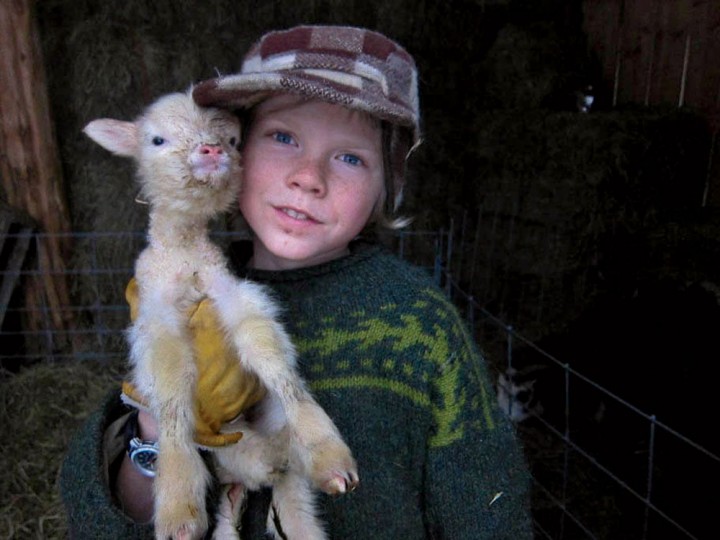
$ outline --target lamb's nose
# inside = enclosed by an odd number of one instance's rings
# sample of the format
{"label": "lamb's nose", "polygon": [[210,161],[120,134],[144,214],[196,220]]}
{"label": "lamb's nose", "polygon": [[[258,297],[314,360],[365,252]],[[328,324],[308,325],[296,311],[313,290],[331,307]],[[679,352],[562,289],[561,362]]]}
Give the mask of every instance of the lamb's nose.
{"label": "lamb's nose", "polygon": [[210,155],[214,155],[218,156],[224,153],[220,145],[210,144],[204,144],[200,146],[199,151],[200,154]]}

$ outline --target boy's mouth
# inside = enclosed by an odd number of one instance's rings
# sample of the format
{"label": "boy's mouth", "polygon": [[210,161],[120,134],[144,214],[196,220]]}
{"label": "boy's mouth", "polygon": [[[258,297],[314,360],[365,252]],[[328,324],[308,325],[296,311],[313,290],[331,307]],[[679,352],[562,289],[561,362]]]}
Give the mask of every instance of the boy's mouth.
{"label": "boy's mouth", "polygon": [[278,207],[277,209],[289,217],[296,220],[301,221],[308,221],[319,222],[311,215],[295,209],[288,207]]}
{"label": "boy's mouth", "polygon": [[305,214],[294,210],[289,208],[283,208],[282,211],[289,216],[295,219],[302,220],[306,220],[310,218]]}

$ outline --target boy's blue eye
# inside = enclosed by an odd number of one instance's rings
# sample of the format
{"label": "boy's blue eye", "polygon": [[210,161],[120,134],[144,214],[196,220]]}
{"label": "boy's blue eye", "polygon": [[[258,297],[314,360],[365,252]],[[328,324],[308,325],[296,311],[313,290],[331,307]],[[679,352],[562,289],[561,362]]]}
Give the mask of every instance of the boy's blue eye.
{"label": "boy's blue eye", "polygon": [[361,159],[357,156],[352,154],[344,154],[339,158],[343,161],[349,164],[349,165],[358,166],[362,164],[363,163]]}
{"label": "boy's blue eye", "polygon": [[283,144],[292,144],[293,140],[291,136],[289,134],[282,132],[277,132],[273,134],[274,139],[278,142],[279,142]]}

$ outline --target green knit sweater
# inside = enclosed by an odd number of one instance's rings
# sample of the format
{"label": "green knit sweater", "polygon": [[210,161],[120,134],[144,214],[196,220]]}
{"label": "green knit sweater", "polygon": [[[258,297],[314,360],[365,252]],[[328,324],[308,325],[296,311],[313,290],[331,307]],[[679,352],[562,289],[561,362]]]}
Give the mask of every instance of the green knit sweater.
{"label": "green knit sweater", "polygon": [[[319,266],[284,272],[249,271],[246,276],[270,286],[284,307],[284,321],[298,349],[300,369],[317,399],[336,423],[358,461],[361,484],[356,492],[335,499],[321,494],[317,500],[332,539],[437,539],[532,538],[528,473],[512,427],[498,409],[485,364],[456,309],[421,269],[414,268],[373,243],[353,243],[350,256]],[[74,539],[152,538],[150,527],[134,525],[113,505],[105,479],[103,432],[119,413],[117,395],[92,417],[70,447],[62,472],[61,487]],[[263,538],[269,493],[253,494],[243,520],[243,538]]]}

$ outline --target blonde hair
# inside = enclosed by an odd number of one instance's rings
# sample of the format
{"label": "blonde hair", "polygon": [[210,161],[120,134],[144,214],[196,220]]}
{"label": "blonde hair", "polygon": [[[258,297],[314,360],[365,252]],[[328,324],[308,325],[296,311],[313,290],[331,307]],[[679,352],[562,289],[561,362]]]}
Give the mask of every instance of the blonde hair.
{"label": "blonde hair", "polygon": [[392,169],[391,145],[392,125],[384,120],[381,124],[381,128],[383,164],[383,175],[384,187],[379,198],[368,223],[364,229],[373,228],[382,231],[390,231],[402,229],[407,226],[412,222],[411,218],[397,215],[397,210],[401,200],[401,194],[395,193],[395,186],[396,184]]}

